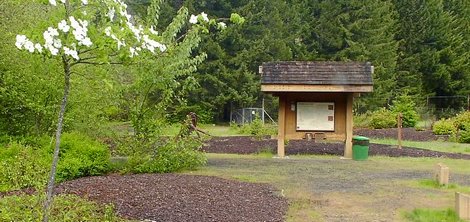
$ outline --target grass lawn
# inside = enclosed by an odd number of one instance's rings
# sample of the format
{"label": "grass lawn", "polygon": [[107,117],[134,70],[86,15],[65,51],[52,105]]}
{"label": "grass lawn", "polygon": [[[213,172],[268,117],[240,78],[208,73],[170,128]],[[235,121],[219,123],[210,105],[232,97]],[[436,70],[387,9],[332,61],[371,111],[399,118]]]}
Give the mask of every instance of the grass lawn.
{"label": "grass lawn", "polygon": [[[406,158],[372,157],[367,161],[359,161],[343,160],[336,156],[292,156],[288,159],[275,159],[268,155],[249,155],[207,154],[209,161],[207,166],[197,171],[186,173],[193,174],[208,175],[251,182],[268,183],[276,187],[279,191],[278,195],[285,196],[290,202],[290,206],[287,216],[286,221],[415,221],[409,213],[418,208],[424,210],[413,212],[418,215],[422,212],[429,213],[426,209],[431,209],[445,213],[447,208],[454,208],[454,191],[470,191],[470,161],[461,160],[423,158]],[[429,181],[432,177],[434,165],[440,162],[450,166],[452,186],[445,188],[430,185]]]}
{"label": "grass lawn", "polygon": [[[420,148],[443,152],[448,152],[459,153],[470,154],[470,144],[458,143],[454,142],[436,141],[429,142],[409,141],[402,141],[402,145],[404,146]],[[393,139],[371,139],[371,142],[374,143],[390,145],[396,145],[398,144],[397,140]]]}
{"label": "grass lawn", "polygon": [[[198,128],[208,133],[213,136],[238,136],[247,135],[249,134],[245,134],[238,132],[240,131],[236,129],[226,125],[205,124],[198,124]],[[172,136],[177,135],[180,130],[181,125],[177,124],[173,124],[165,128],[163,131],[165,135]]]}

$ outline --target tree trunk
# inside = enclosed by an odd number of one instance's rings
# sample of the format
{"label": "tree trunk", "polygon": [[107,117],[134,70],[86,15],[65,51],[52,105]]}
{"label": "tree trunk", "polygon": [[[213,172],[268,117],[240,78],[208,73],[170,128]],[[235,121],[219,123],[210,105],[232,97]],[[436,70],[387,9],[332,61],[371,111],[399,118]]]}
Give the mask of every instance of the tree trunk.
{"label": "tree trunk", "polygon": [[69,60],[63,54],[62,58],[64,69],[64,92],[58,119],[56,134],[56,138],[55,147],[53,155],[53,159],[46,193],[46,198],[43,209],[43,222],[48,222],[48,218],[50,209],[52,204],[53,194],[55,182],[56,170],[59,158],[60,142],[63,124],[63,119],[67,103],[68,96],[70,87],[70,77],[71,73]]}

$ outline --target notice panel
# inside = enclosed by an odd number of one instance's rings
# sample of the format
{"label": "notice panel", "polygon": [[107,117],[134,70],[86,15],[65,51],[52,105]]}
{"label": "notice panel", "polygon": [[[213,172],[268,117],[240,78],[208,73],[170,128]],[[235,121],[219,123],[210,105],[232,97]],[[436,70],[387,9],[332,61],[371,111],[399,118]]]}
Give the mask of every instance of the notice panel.
{"label": "notice panel", "polygon": [[297,102],[297,114],[296,129],[299,131],[334,131],[334,103],[330,102]]}

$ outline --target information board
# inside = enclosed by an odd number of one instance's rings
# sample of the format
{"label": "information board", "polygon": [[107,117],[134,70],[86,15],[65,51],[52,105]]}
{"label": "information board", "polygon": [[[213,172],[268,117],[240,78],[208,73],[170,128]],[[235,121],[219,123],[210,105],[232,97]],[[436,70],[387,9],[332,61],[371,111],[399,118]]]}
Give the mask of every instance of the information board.
{"label": "information board", "polygon": [[296,125],[296,129],[299,131],[334,131],[334,103],[330,102],[297,102],[297,106],[296,108],[297,112]]}

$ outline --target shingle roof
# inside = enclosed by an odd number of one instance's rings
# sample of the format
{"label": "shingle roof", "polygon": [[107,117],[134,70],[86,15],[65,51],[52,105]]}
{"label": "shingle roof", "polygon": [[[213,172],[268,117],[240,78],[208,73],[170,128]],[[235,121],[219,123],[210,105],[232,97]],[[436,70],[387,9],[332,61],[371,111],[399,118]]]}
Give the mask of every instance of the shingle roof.
{"label": "shingle roof", "polygon": [[305,62],[295,61],[289,61],[285,62],[270,62],[262,64],[261,83],[266,84],[293,85],[373,85],[372,78],[373,66],[368,62],[359,62],[309,61]]}

